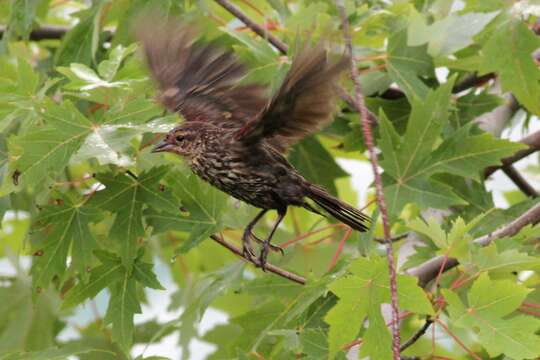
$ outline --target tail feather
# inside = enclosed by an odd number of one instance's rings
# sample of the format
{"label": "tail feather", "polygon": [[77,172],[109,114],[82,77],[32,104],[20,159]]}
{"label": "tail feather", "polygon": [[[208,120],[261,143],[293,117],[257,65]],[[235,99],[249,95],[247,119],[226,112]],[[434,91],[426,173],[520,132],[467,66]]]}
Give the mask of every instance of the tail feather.
{"label": "tail feather", "polygon": [[[366,231],[370,222],[370,218],[362,213],[361,211],[343,202],[331,195],[321,188],[313,185],[310,185],[307,197],[314,201],[319,206],[335,218],[345,224],[358,231]],[[305,208],[312,211],[315,211],[310,205],[306,204]]]}

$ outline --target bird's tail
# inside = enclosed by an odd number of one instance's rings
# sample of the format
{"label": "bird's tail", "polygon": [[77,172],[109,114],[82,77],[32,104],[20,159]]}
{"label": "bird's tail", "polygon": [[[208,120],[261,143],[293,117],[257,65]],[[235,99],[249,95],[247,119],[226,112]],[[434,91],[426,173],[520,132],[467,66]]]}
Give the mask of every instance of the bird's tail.
{"label": "bird's tail", "polygon": [[[312,200],[318,205],[335,218],[345,224],[358,231],[366,231],[370,222],[370,218],[362,213],[361,211],[341,201],[328,193],[323,189],[314,185],[310,184],[308,188],[308,192],[307,197]],[[312,208],[309,204],[305,204],[304,207],[311,211],[318,212]]]}

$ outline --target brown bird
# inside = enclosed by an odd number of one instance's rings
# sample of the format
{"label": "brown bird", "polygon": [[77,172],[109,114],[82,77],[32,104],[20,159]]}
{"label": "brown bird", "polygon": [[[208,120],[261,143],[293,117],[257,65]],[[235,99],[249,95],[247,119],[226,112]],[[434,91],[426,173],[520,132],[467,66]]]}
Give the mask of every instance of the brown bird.
{"label": "brown bird", "polygon": [[[242,237],[244,256],[257,263],[251,240],[262,243],[258,264],[264,269],[269,249],[282,250],[269,243],[287,211],[288,206],[299,206],[321,215],[306,199],[311,200],[338,220],[359,231],[366,231],[369,218],[357,209],[339,200],[320,187],[308,182],[289,164],[284,155],[291,146],[330,122],[335,109],[338,79],[348,67],[348,58],[344,56],[333,62],[329,60],[326,50],[320,45],[303,48],[295,58],[279,90],[268,100],[266,96],[267,87],[256,84],[245,85],[239,84],[247,69],[237,61],[233,54],[210,44],[202,45],[196,42],[195,32],[187,26],[170,21],[162,25],[153,24],[139,31],[148,66],[160,89],[158,97],[162,104],[170,110],[181,114],[186,121],[175,128],[154,148],[153,152],[171,152],[182,156],[197,175],[214,186],[238,199],[262,209],[246,227]],[[265,241],[253,235],[253,228],[266,212],[272,209],[277,210],[278,217]]]}

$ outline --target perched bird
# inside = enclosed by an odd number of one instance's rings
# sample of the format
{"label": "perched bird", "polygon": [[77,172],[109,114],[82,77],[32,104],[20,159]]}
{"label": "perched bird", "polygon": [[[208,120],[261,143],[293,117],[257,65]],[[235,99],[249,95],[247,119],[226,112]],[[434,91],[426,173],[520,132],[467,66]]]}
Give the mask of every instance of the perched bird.
{"label": "perched bird", "polygon": [[[275,231],[285,215],[289,206],[298,206],[322,214],[306,200],[311,200],[336,219],[359,231],[366,231],[369,218],[357,209],[339,200],[317,185],[312,184],[300,175],[284,157],[288,149],[306,136],[320,129],[331,121],[335,109],[337,93],[337,81],[348,67],[348,58],[344,56],[333,62],[329,60],[327,52],[322,46],[304,47],[294,59],[290,68],[278,91],[272,97],[267,98],[268,87],[257,84],[240,85],[241,78],[246,75],[246,68],[230,53],[210,44],[203,45],[197,42],[196,33],[193,28],[179,22],[170,21],[160,25],[156,23],[139,31],[138,36],[142,44],[149,69],[159,88],[158,100],[170,111],[180,113],[185,121],[169,132],[153,151],[176,153],[185,159],[195,174],[212,185],[240,200],[262,209],[246,227],[242,237],[244,255],[256,263],[257,257],[251,245],[251,239],[262,244],[258,262],[264,270],[269,249],[282,250],[270,244]],[[253,234],[254,225],[271,209],[277,210],[278,217],[265,240],[261,240]]]}

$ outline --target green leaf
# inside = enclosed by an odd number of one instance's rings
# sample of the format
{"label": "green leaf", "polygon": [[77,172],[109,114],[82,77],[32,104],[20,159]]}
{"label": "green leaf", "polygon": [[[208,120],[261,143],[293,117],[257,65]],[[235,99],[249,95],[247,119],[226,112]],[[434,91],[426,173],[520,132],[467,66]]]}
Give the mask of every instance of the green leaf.
{"label": "green leaf", "polygon": [[68,65],[72,63],[80,63],[86,65],[90,65],[94,60],[98,45],[99,37],[101,12],[105,3],[104,1],[97,1],[91,9],[80,12],[80,22],[74,27],[63,37],[62,42],[55,55],[55,65]]}
{"label": "green leaf", "polygon": [[535,334],[540,327],[540,320],[527,316],[522,315],[508,316],[516,311],[531,290],[510,280],[491,280],[487,273],[483,273],[474,283],[468,295],[468,305],[464,305],[456,293],[446,290],[442,291],[448,304],[450,319],[455,325],[464,328],[473,328],[478,331],[479,341],[492,358],[504,353],[508,356],[515,359],[526,359],[537,357],[540,353],[540,336]]}
{"label": "green leaf", "polygon": [[415,99],[420,100],[425,98],[428,93],[428,87],[420,80],[419,76],[432,74],[433,70],[432,58],[427,53],[427,45],[411,47],[407,45],[407,31],[404,29],[391,35],[388,39],[388,53],[387,68],[390,78],[397,83],[399,87],[403,90],[410,101]]}
{"label": "green leaf", "polygon": [[120,45],[117,46],[110,52],[109,59],[101,62],[98,67],[98,74],[102,77],[107,81],[111,81],[115,76],[118,71],[123,60],[134,52],[137,48],[136,44],[132,44],[127,47]]}
{"label": "green leaf", "polygon": [[129,267],[135,257],[138,241],[145,233],[142,220],[142,211],[145,204],[152,207],[172,212],[178,208],[178,202],[171,191],[163,187],[160,183],[161,178],[168,172],[168,168],[162,166],[143,173],[137,179],[125,173],[115,175],[111,173],[99,174],[95,177],[105,186],[105,190],[97,192],[91,200],[93,205],[117,214],[109,234],[120,243],[123,264]]}
{"label": "green leaf", "polygon": [[539,269],[540,264],[540,258],[531,256],[526,253],[520,252],[516,249],[511,249],[503,251],[499,251],[496,241],[487,246],[478,249],[472,256],[471,263],[477,268],[479,272],[489,271],[491,273],[509,273],[519,271]]}
{"label": "green leaf", "polygon": [[[492,72],[496,72],[500,78],[503,90],[511,92],[516,97],[518,101],[534,114],[540,115],[540,88],[538,85],[540,78],[540,71],[532,56],[533,52],[540,47],[540,41],[536,35],[527,27],[526,23],[519,19],[510,19],[494,30],[492,36],[483,48],[483,60],[481,66],[481,72],[485,73]],[[500,50],[505,48],[505,52]]]}
{"label": "green leaf", "polygon": [[[2,42],[0,45],[0,54],[4,52],[7,46],[7,42],[18,38],[27,39],[29,36],[32,29],[33,19],[35,15],[36,9],[39,4],[40,0],[13,0],[11,3],[10,16],[4,33],[2,37]],[[7,6],[6,2],[4,5]]]}
{"label": "green leaf", "polygon": [[[18,275],[12,280],[4,283],[0,290],[0,325],[0,360],[6,353],[18,351],[31,351],[44,349],[54,345],[57,328],[58,310],[60,299],[54,292],[44,289],[40,296],[33,300],[30,279],[25,275]],[[25,357],[18,357],[25,360]]]}
{"label": "green leaf", "polygon": [[141,262],[143,261],[135,261],[133,268],[133,275],[138,282],[145,286],[153,289],[164,290],[164,288],[161,284],[152,270],[153,266],[152,264]]}
{"label": "green leaf", "polygon": [[125,270],[119,260],[113,265],[101,265],[91,270],[89,281],[86,283],[79,283],[69,290],[62,305],[62,309],[66,309],[82,303],[86,299],[95,297],[101,290],[123,278]]}
{"label": "green leaf", "polygon": [[62,170],[68,163],[70,158],[81,145],[85,138],[92,130],[92,123],[83,115],[77,109],[71,102],[65,101],[62,106],[58,105],[47,99],[41,109],[42,114],[48,125],[43,128],[37,128],[18,138],[16,144],[22,148],[23,154],[12,166],[19,173],[18,182],[19,186],[38,184],[48,176]]}
{"label": "green leaf", "polygon": [[502,97],[484,92],[477,94],[474,92],[470,92],[469,94],[459,97],[456,105],[459,110],[452,121],[455,123],[457,128],[461,127],[472,121],[482,114],[487,113],[493,110],[497,107],[504,104]]}
{"label": "green leaf", "polygon": [[[329,289],[339,297],[339,301],[328,313],[325,318],[330,327],[328,335],[329,349],[328,359],[332,359],[344,345],[353,341],[359,332],[367,315],[370,324],[363,337],[364,341],[361,352],[362,356],[368,356],[379,359],[391,357],[391,340],[390,335],[379,308],[381,304],[390,302],[388,266],[383,258],[376,258],[370,259],[360,258],[352,262],[349,269],[352,275],[343,277],[330,284]],[[423,290],[417,286],[417,279],[409,276],[399,275],[398,280],[398,296],[400,309],[407,309],[419,313],[433,314],[433,309]]]}
{"label": "green leaf", "polygon": [[481,181],[481,173],[486,167],[501,164],[500,159],[501,159],[527,147],[524,145],[506,140],[496,138],[490,134],[486,133],[479,135],[467,136],[468,130],[465,126],[453,136],[442,143],[432,155],[430,159],[430,165],[423,170],[425,172],[443,172],[471,178]]}
{"label": "green leaf", "polygon": [[450,55],[472,44],[474,36],[481,32],[485,27],[489,23],[498,15],[498,11],[487,13],[476,13],[472,12],[461,15],[452,14],[427,26],[424,16],[414,11],[410,19],[408,30],[408,44],[411,46],[419,46],[428,43],[428,53],[434,57]]}
{"label": "green leaf", "polygon": [[41,226],[45,241],[34,244],[34,259],[31,271],[34,289],[46,288],[55,276],[62,278],[66,269],[68,252],[71,247],[72,265],[83,279],[87,279],[92,260],[92,251],[97,246],[96,241],[89,228],[89,223],[94,222],[100,219],[100,214],[94,209],[85,205],[84,200],[78,204],[66,197],[62,197],[58,200],[61,205],[49,205],[45,206],[37,219],[37,224]]}
{"label": "green leaf", "polygon": [[394,129],[391,123],[383,117],[381,121],[380,142],[384,157],[381,165],[384,169],[383,180],[385,187],[385,195],[390,213],[396,215],[407,203],[414,203],[422,209],[430,207],[437,208],[445,208],[452,205],[465,204],[464,200],[457,196],[450,187],[431,178],[432,174],[441,173],[453,174],[480,180],[480,173],[485,167],[499,164],[501,158],[508,156],[524,147],[508,141],[497,139],[488,134],[470,135],[471,126],[464,126],[441,143],[437,141],[447,123],[449,103],[453,84],[453,78],[435,91],[430,91],[424,101],[412,100],[412,110],[404,136],[400,137]]}
{"label": "green leaf", "polygon": [[171,210],[173,209],[158,208],[145,211],[145,217],[148,224],[152,226],[157,233],[173,230],[190,232],[190,237],[179,250],[184,253],[205,239],[211,234],[220,230],[222,226],[221,217],[222,212],[226,204],[226,195],[215,188],[203,182],[194,175],[185,175],[179,171],[171,171],[166,178],[167,183],[169,184],[182,203],[182,212]]}
{"label": "green leaf", "polygon": [[137,299],[136,282],[125,270],[121,280],[111,287],[111,296],[105,319],[105,323],[112,323],[112,339],[124,349],[124,351],[129,352],[133,339],[134,326],[133,321],[134,314],[141,313],[141,308]]}
{"label": "green leaf", "polygon": [[111,351],[107,351],[100,349],[79,349],[75,347],[73,348],[68,346],[60,348],[53,347],[46,349],[33,352],[17,352],[4,354],[0,354],[0,360],[64,360],[72,356],[83,356],[89,354],[99,356],[103,356],[104,354],[113,355],[115,354]]}

